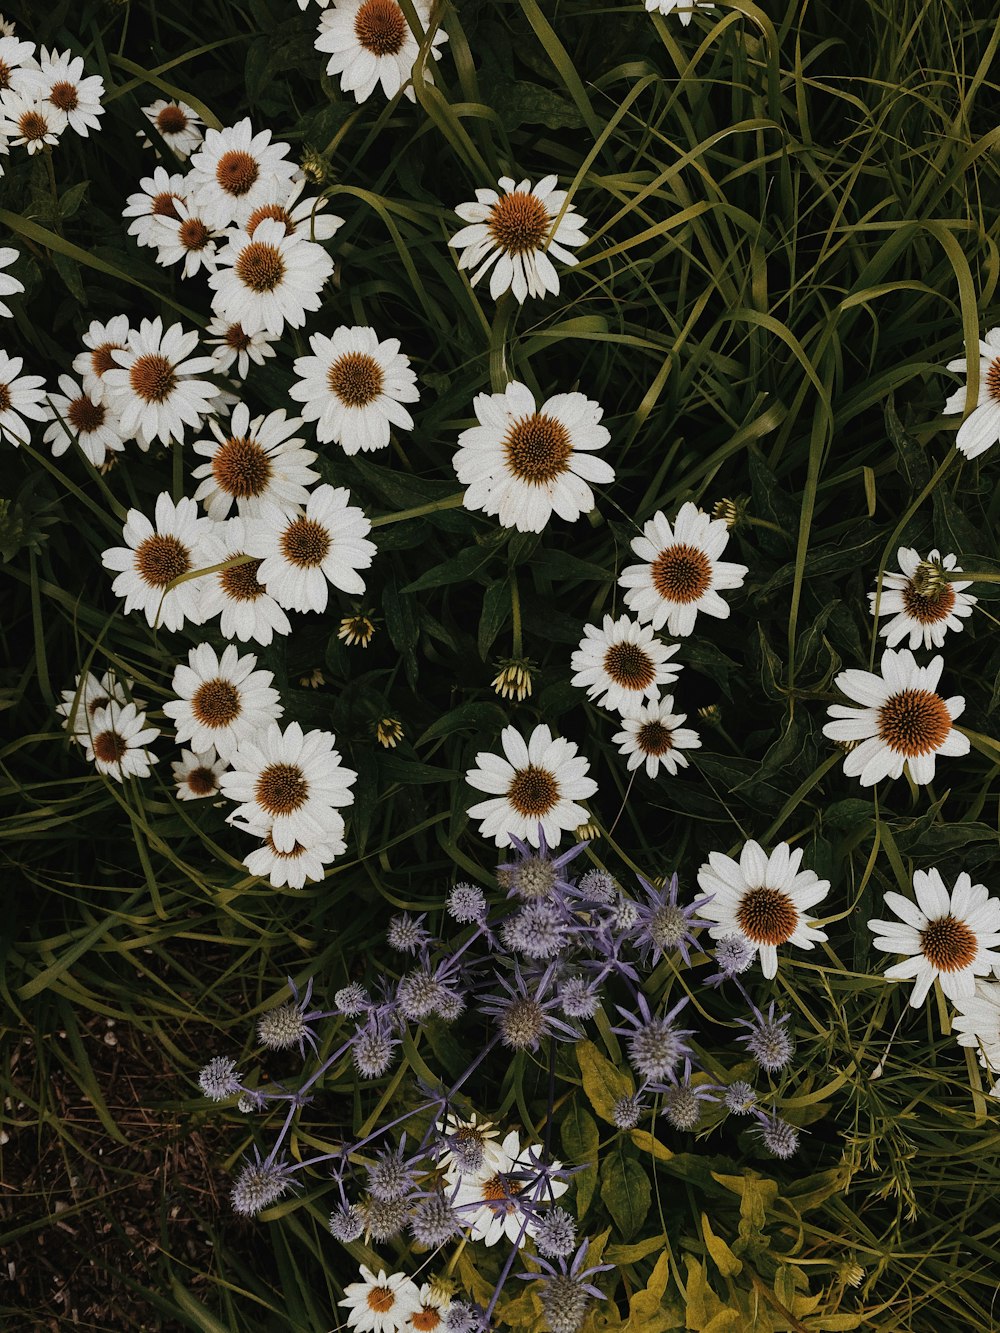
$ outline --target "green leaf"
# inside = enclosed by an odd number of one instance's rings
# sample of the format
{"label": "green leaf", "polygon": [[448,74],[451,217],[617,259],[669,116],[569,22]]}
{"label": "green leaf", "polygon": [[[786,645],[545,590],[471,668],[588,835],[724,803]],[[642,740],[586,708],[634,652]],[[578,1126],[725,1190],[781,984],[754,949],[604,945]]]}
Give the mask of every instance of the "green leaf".
{"label": "green leaf", "polygon": [[907,432],[895,410],[894,397],[891,392],[886,401],[884,413],[887,434],[896,450],[900,465],[900,469],[912,492],[919,493],[930,479],[931,473],[925,448],[911,435]]}
{"label": "green leaf", "polygon": [[623,1142],[619,1139],[604,1157],[600,1168],[601,1200],[615,1222],[622,1237],[627,1240],[636,1234],[644,1222],[651,1203],[651,1185],[646,1171],[626,1150]]}
{"label": "green leaf", "polygon": [[597,1114],[608,1123],[614,1124],[614,1107],[619,1100],[634,1094],[634,1083],[631,1075],[618,1068],[605,1057],[591,1041],[583,1041],[576,1046],[576,1054],[581,1072],[584,1091]]}
{"label": "green leaf", "polygon": [[87,296],[79,266],[73,258],[54,250],[51,255],[53,264],[72,296],[82,305],[87,305]]}
{"label": "green leaf", "polygon": [[406,585],[401,591],[406,594],[452,584],[470,579],[482,571],[497,554],[496,545],[482,546],[477,545],[461,551],[451,559],[434,566],[414,581]]}
{"label": "green leaf", "polygon": [[598,1128],[592,1116],[574,1100],[561,1124],[561,1138],[566,1157],[574,1165],[585,1164],[585,1169],[576,1173],[572,1178],[575,1187],[577,1214],[582,1221],[592,1200],[597,1181],[597,1168],[600,1138]]}
{"label": "green leaf", "polygon": [[478,628],[477,647],[480,658],[485,661],[496,638],[511,617],[511,602],[509,582],[504,578],[488,585],[483,595],[483,606]]}

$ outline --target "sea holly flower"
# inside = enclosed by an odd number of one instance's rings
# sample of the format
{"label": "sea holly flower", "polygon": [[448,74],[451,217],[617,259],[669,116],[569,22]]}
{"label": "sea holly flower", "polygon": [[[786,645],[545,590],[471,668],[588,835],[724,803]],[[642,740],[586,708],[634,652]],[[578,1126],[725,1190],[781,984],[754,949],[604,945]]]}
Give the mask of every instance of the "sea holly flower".
{"label": "sea holly flower", "polygon": [[695,943],[694,931],[711,923],[696,916],[708,899],[698,898],[685,907],[677,903],[679,879],[675,873],[666,884],[659,889],[642,877],[638,876],[646,901],[636,903],[636,920],[629,932],[643,959],[644,965],[652,967],[670,953],[679,953],[687,966],[691,966],[689,947]]}
{"label": "sea holly flower", "polygon": [[823,734],[836,741],[859,742],[845,757],[843,770],[846,776],[858,776],[862,786],[872,786],[886,776],[899,778],[905,766],[913,782],[919,785],[933,781],[937,755],[961,756],[970,752],[970,740],[954,728],[954,721],[964,712],[965,700],[960,695],[945,699],[936,692],[944,666],[943,656],[934,657],[927,666],[918,666],[910,650],[885,650],[878,674],[854,669],[841,672],[834,683],[860,708],[834,704],[827,710],[833,720],[824,725]]}
{"label": "sea holly flower", "polygon": [[[962,422],[955,439],[956,448],[969,460],[980,456],[1000,440],[1000,327],[988,331],[979,344],[979,378],[978,401],[966,419]],[[968,388],[964,386],[949,396],[942,410],[944,414],[956,414],[964,412]],[[969,366],[965,357],[948,362],[947,370],[967,374]]]}
{"label": "sea holly flower", "polygon": [[578,1030],[558,1017],[555,1011],[562,1006],[558,994],[547,994],[554,977],[552,965],[538,978],[526,978],[522,973],[519,964],[515,962],[513,980],[497,975],[498,992],[480,1000],[479,1011],[495,1019],[503,1045],[512,1050],[538,1050],[542,1040],[549,1037],[564,1041],[578,1041],[580,1035]]}
{"label": "sea holly flower", "polygon": [[913,880],[916,904],[896,892],[885,892],[885,903],[897,916],[899,921],[871,920],[867,923],[875,935],[874,947],[887,952],[909,955],[886,970],[887,980],[915,980],[909,1003],[918,1008],[936,979],[940,981],[942,990],[949,999],[972,999],[976,992],[976,979],[1000,967],[1000,899],[991,896],[985,886],[972,883],[970,875],[962,872],[949,892],[938,869],[914,871]]}
{"label": "sea holly flower", "polygon": [[501,887],[507,890],[508,896],[516,896],[527,902],[571,892],[573,884],[564,874],[565,867],[588,846],[586,841],[579,842],[557,856],[550,851],[543,826],[539,825],[537,831],[537,850],[518,837],[511,835],[509,843],[517,852],[519,860],[497,865],[497,880]]}
{"label": "sea holly flower", "polygon": [[520,304],[529,296],[559,293],[559,279],[552,259],[574,266],[578,261],[572,251],[586,241],[582,229],[587,220],[576,213],[572,204],[566,206],[567,192],[556,188],[557,176],[549,175],[532,187],[528,179],[516,184],[512,177],[499,178],[500,193],[492,189],[476,189],[476,201],[458,205],[455,210],[466,225],[449,240],[448,246],[460,249],[459,269],[475,269],[469,283],[473,286],[492,268],[489,293],[495,300],[509,289]]}
{"label": "sea holly flower", "polygon": [[828,938],[804,913],[826,897],[831,885],[810,870],[799,870],[804,851],[800,848],[792,850],[787,843],[779,843],[768,856],[755,840],[744,844],[738,863],[722,853],[712,852],[697,873],[699,887],[710,897],[698,906],[702,916],[712,923],[710,936],[721,941],[740,935],[759,956],[764,977],[773,978],[777,970],[777,949],[787,943],[811,950],[816,942]]}
{"label": "sea holly flower", "polygon": [[[326,69],[328,76],[340,75],[341,91],[352,93],[358,103],[368,99],[380,84],[385,97],[392,98],[401,90],[412,103],[416,98],[411,82],[414,67],[431,21],[430,0],[413,0],[421,31],[415,36],[402,9],[394,0],[333,0],[320,19],[316,50],[330,56]],[[434,60],[441,60],[440,46],[449,38],[439,26],[434,32],[427,55]],[[424,67],[423,79],[431,82],[431,69]]]}
{"label": "sea holly flower", "polygon": [[799,1131],[789,1123],[776,1115],[757,1110],[753,1112],[757,1121],[752,1131],[758,1136],[771,1155],[780,1159],[790,1159],[796,1152],[799,1145]]}
{"label": "sea holly flower", "polygon": [[612,1031],[626,1039],[630,1064],[644,1082],[658,1083],[668,1078],[672,1082],[675,1069],[685,1057],[690,1055],[690,1047],[685,1038],[695,1030],[680,1029],[674,1020],[688,1002],[689,997],[685,996],[664,1015],[653,1015],[645,996],[640,992],[637,997],[635,1011],[616,1006],[628,1026],[611,1027]]}
{"label": "sea holly flower", "polygon": [[883,577],[880,596],[875,592],[868,594],[872,614],[880,616],[894,617],[879,631],[891,649],[908,637],[908,649],[942,647],[948,629],[959,631],[963,629],[962,619],[970,616],[978,598],[963,591],[972,585],[971,581],[952,581],[946,574],[962,573],[953,554],[942,557],[935,548],[923,560],[915,549],[899,547],[897,557],[901,572],[887,572]]}
{"label": "sea holly flower", "polygon": [[760,1069],[770,1073],[774,1073],[786,1068],[795,1052],[795,1042],[787,1026],[791,1017],[790,1013],[784,1013],[775,1018],[775,1002],[771,1001],[766,1015],[752,1004],[752,1018],[735,1021],[748,1029],[747,1035],[738,1036],[735,1040],[745,1044]]}
{"label": "sea holly flower", "polygon": [[297,1166],[284,1159],[270,1155],[265,1159],[261,1159],[259,1150],[255,1148],[253,1159],[245,1160],[232,1189],[231,1198],[234,1211],[243,1216],[255,1216],[276,1201],[296,1183],[294,1177]]}
{"label": "sea holly flower", "polygon": [[570,1264],[565,1257],[558,1258],[558,1266],[539,1256],[533,1261],[542,1269],[542,1273],[520,1273],[516,1275],[520,1279],[538,1281],[542,1287],[540,1298],[548,1329],[553,1333],[575,1333],[581,1327],[592,1300],[604,1301],[604,1293],[588,1279],[598,1273],[614,1269],[614,1264],[599,1264],[584,1268],[584,1261],[590,1242],[584,1237]]}

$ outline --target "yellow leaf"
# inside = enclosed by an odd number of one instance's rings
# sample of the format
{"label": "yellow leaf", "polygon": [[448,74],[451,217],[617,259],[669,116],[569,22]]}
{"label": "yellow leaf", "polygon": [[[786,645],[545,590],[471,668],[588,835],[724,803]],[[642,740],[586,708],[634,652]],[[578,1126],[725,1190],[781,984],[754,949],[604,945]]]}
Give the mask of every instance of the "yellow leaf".
{"label": "yellow leaf", "polygon": [[742,1271],[742,1264],[724,1239],[714,1233],[707,1215],[703,1211],[701,1218],[703,1236],[707,1250],[721,1273],[725,1277],[734,1277]]}
{"label": "yellow leaf", "polygon": [[597,1114],[608,1123],[614,1124],[614,1107],[619,1100],[634,1093],[634,1084],[631,1076],[620,1070],[603,1055],[593,1043],[586,1041],[575,1047],[581,1072],[584,1091]]}
{"label": "yellow leaf", "polygon": [[675,1154],[653,1135],[649,1131],[636,1129],[630,1132],[630,1136],[633,1142],[641,1151],[652,1154],[656,1159],[664,1161],[672,1160]]}

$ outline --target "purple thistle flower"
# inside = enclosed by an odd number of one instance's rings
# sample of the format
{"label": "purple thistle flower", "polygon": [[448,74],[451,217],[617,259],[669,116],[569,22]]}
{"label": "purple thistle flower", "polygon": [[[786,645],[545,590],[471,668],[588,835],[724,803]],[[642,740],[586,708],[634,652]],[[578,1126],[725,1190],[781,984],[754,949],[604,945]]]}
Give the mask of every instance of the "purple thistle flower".
{"label": "purple thistle flower", "polygon": [[234,1210],[242,1216],[255,1216],[273,1203],[296,1184],[294,1177],[296,1166],[283,1158],[261,1158],[259,1151],[255,1146],[253,1159],[244,1161],[232,1189],[231,1198]]}
{"label": "purple thistle flower", "polygon": [[371,997],[365,987],[359,983],[354,982],[338,990],[334,997],[334,1002],[339,1012],[348,1017],[355,1017],[359,1015],[372,1005]]}
{"label": "purple thistle flower", "polygon": [[520,953],[533,960],[553,959],[566,948],[569,942],[569,927],[563,915],[551,900],[543,899],[536,902],[529,902],[505,921],[502,931],[503,942],[510,951]]}
{"label": "purple thistle flower", "polygon": [[386,1073],[392,1063],[394,1048],[401,1043],[391,1036],[384,1023],[378,1016],[371,1016],[364,1026],[359,1025],[352,1040],[352,1056],[356,1069],[364,1078],[377,1078]]}
{"label": "purple thistle flower", "polygon": [[694,1029],[680,1030],[673,1020],[688,1002],[688,997],[684,997],[663,1017],[653,1017],[644,995],[640,992],[637,998],[638,1015],[617,1005],[618,1012],[634,1027],[612,1027],[611,1031],[627,1039],[630,1063],[643,1080],[654,1083],[671,1076],[683,1057],[690,1055],[690,1048],[685,1038],[693,1033]]}
{"label": "purple thistle flower", "polygon": [[473,922],[481,923],[487,915],[488,906],[482,889],[467,882],[460,882],[454,886],[449,895],[445,909],[458,923],[465,924]]}
{"label": "purple thistle flower", "polygon": [[497,869],[498,883],[507,890],[509,896],[517,896],[528,901],[569,893],[573,883],[563,875],[564,867],[584,850],[588,843],[580,842],[558,856],[551,856],[541,824],[539,826],[539,847],[537,851],[527,843],[512,835],[510,841],[519,855],[518,861],[499,865]]}
{"label": "purple thistle flower", "polygon": [[744,972],[752,965],[756,956],[756,950],[742,935],[734,934],[722,938],[716,943],[715,958],[720,970],[704,980],[704,984],[711,986],[718,986]]}
{"label": "purple thistle flower", "polygon": [[662,1089],[663,1095],[663,1105],[661,1113],[676,1130],[689,1131],[695,1129],[700,1121],[702,1101],[718,1101],[719,1086],[709,1083],[694,1085],[690,1082],[691,1060],[685,1059],[684,1077],[679,1081]]}
{"label": "purple thistle flower", "polygon": [[504,1045],[513,1050],[527,1049],[537,1051],[543,1039],[550,1036],[562,1041],[578,1041],[580,1033],[555,1015],[554,1010],[560,1006],[557,995],[545,997],[553,976],[553,968],[549,967],[535,985],[521,973],[519,965],[515,962],[513,983],[497,973],[495,978],[504,993],[489,995],[479,1003],[480,1011],[495,1018]]}
{"label": "purple thistle flower", "polygon": [[595,1015],[601,1004],[601,991],[596,982],[589,982],[583,977],[569,977],[558,986],[557,994],[564,1015],[571,1019],[589,1019]]}
{"label": "purple thistle flower", "polygon": [[789,1159],[796,1153],[799,1143],[799,1132],[794,1126],[775,1115],[756,1110],[755,1115],[759,1123],[751,1131],[758,1135],[770,1153],[775,1157],[782,1159]]}
{"label": "purple thistle flower", "polygon": [[424,965],[409,972],[399,981],[397,988],[397,999],[401,1013],[409,1020],[417,1022],[430,1016],[436,1011],[444,996],[443,988],[428,966]]}
{"label": "purple thistle flower", "polygon": [[697,918],[696,911],[708,902],[710,896],[701,896],[686,907],[678,905],[678,876],[673,874],[668,884],[659,890],[641,876],[637,877],[647,899],[646,903],[635,903],[636,920],[629,933],[643,960],[644,965],[653,966],[670,953],[679,952],[686,965],[690,966],[689,946],[695,943],[694,931],[712,924]]}
{"label": "purple thistle flower", "polygon": [[540,1297],[550,1333],[577,1333],[583,1322],[591,1299],[604,1301],[604,1292],[586,1280],[599,1272],[611,1270],[615,1265],[605,1263],[583,1269],[584,1256],[590,1242],[585,1237],[569,1266],[565,1258],[559,1258],[558,1267],[541,1257],[536,1257],[535,1261],[544,1271],[538,1274],[520,1273],[515,1276],[523,1280],[538,1280],[543,1287]]}
{"label": "purple thistle flower", "polygon": [[198,1081],[203,1093],[213,1101],[222,1101],[238,1092],[244,1091],[234,1060],[225,1056],[215,1056],[199,1072]]}
{"label": "purple thistle flower", "polygon": [[775,1019],[775,1002],[771,1001],[766,1017],[752,1004],[753,1018],[735,1020],[749,1029],[747,1034],[735,1039],[745,1044],[761,1069],[772,1074],[786,1068],[794,1053],[795,1043],[786,1026],[790,1020],[790,1013],[785,1013]]}
{"label": "purple thistle flower", "polygon": [[490,1325],[485,1312],[478,1304],[472,1302],[456,1301],[451,1304],[445,1319],[445,1327],[449,1333],[489,1333]]}
{"label": "purple thistle flower", "polygon": [[746,1115],[754,1110],[757,1100],[756,1092],[752,1085],[747,1080],[736,1080],[727,1088],[722,1101],[730,1113],[738,1115]]}
{"label": "purple thistle flower", "polygon": [[257,1029],[260,1043],[271,1050],[283,1050],[298,1045],[300,1054],[304,1059],[307,1041],[315,1053],[317,1049],[317,1039],[309,1024],[322,1016],[321,1010],[307,1011],[314,983],[310,977],[304,994],[300,999],[298,989],[291,977],[287,979],[293,999],[264,1013],[258,1021]]}
{"label": "purple thistle flower", "polygon": [[555,1258],[566,1257],[572,1253],[576,1242],[577,1226],[576,1219],[562,1207],[556,1206],[546,1211],[537,1223],[535,1234],[535,1242],[537,1250],[544,1255]]}
{"label": "purple thistle flower", "polygon": [[426,913],[414,918],[408,911],[393,916],[390,922],[386,937],[389,945],[394,951],[415,954],[429,943],[432,938],[431,934],[423,925]]}
{"label": "purple thistle flower", "polygon": [[360,1210],[355,1203],[343,1203],[329,1216],[329,1229],[333,1237],[346,1245],[360,1238],[364,1230],[364,1221]]}
{"label": "purple thistle flower", "polygon": [[576,884],[573,896],[581,898],[586,905],[609,905],[614,901],[618,888],[616,881],[607,871],[597,868],[592,868],[584,873]]}
{"label": "purple thistle flower", "polygon": [[622,1130],[629,1130],[637,1126],[645,1110],[644,1100],[640,1094],[634,1094],[617,1099],[613,1107],[612,1114],[615,1125]]}
{"label": "purple thistle flower", "polygon": [[379,1201],[391,1201],[402,1198],[411,1192],[414,1186],[419,1157],[407,1160],[405,1153],[405,1132],[398,1149],[385,1148],[379,1151],[373,1164],[367,1168],[369,1193]]}
{"label": "purple thistle flower", "polygon": [[427,1194],[416,1206],[411,1216],[409,1225],[414,1238],[418,1243],[429,1249],[436,1248],[444,1244],[460,1231],[461,1225],[460,1218],[441,1191],[434,1191]]}
{"label": "purple thistle flower", "polygon": [[379,1243],[383,1243],[398,1235],[403,1229],[409,1219],[409,1207],[404,1199],[381,1200],[370,1196],[361,1207],[366,1235],[372,1238]]}

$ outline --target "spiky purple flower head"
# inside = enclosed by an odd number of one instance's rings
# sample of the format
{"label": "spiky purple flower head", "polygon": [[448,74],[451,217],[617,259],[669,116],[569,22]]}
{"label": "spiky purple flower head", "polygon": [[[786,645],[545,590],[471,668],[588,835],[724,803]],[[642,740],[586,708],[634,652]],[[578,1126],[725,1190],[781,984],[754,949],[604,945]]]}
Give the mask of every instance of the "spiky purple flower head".
{"label": "spiky purple flower head", "polygon": [[359,983],[353,982],[335,992],[334,1002],[338,1010],[344,1015],[350,1017],[356,1017],[372,1005],[371,998],[366,988]]}
{"label": "spiky purple flower head", "polygon": [[258,1021],[258,1036],[263,1046],[271,1050],[285,1050],[297,1045],[301,1056],[305,1056],[305,1046],[307,1041],[315,1052],[318,1042],[309,1022],[319,1017],[319,1011],[308,1012],[314,981],[309,979],[304,994],[300,997],[296,983],[289,976],[288,983],[292,991],[292,999],[264,1013]]}
{"label": "spiky purple flower head", "polygon": [[502,932],[503,940],[508,949],[534,960],[552,959],[564,951],[570,942],[570,923],[552,900],[544,899],[535,902],[528,902],[518,911],[510,916],[504,924]]}
{"label": "spiky purple flower head", "polygon": [[723,1100],[724,1105],[730,1113],[738,1115],[746,1115],[753,1111],[757,1102],[757,1093],[751,1084],[745,1080],[735,1080],[726,1090]]}
{"label": "spiky purple flower head", "polygon": [[589,982],[582,976],[568,978],[559,984],[557,992],[562,1011],[568,1019],[589,1019],[595,1015],[601,1004],[601,991],[596,982]]}
{"label": "spiky purple flower head", "polygon": [[641,1094],[633,1094],[619,1098],[614,1104],[612,1112],[613,1120],[617,1128],[624,1130],[629,1130],[637,1126],[645,1110],[645,1104]]}
{"label": "spiky purple flower head", "polygon": [[485,1312],[477,1303],[463,1301],[453,1301],[445,1317],[445,1327],[448,1333],[489,1333],[490,1324]]}
{"label": "spiky purple flower head", "polygon": [[578,1041],[580,1033],[553,1012],[559,1007],[558,995],[547,995],[554,975],[553,967],[548,967],[539,979],[526,978],[516,961],[512,980],[495,973],[498,991],[480,1002],[480,1011],[495,1018],[503,1044],[511,1049],[537,1051],[543,1039],[550,1036],[562,1041]]}
{"label": "spiky purple flower head", "polygon": [[430,932],[423,925],[426,914],[415,917],[405,911],[392,917],[387,932],[387,942],[394,951],[415,954],[429,943],[432,937]]}
{"label": "spiky purple flower head", "polygon": [[618,1011],[633,1027],[613,1027],[611,1031],[626,1038],[630,1063],[644,1081],[657,1082],[672,1076],[676,1067],[684,1057],[690,1055],[690,1048],[685,1038],[693,1033],[693,1029],[681,1030],[673,1020],[687,1004],[689,997],[685,996],[664,1016],[653,1016],[644,995],[640,992],[637,998],[637,1014],[616,1005]]}
{"label": "spiky purple flower head", "polygon": [[487,914],[488,906],[482,889],[467,882],[460,882],[454,886],[449,895],[445,909],[457,922],[464,924],[483,921]]}
{"label": "spiky purple flower head", "polygon": [[255,1148],[253,1160],[245,1160],[235,1180],[231,1194],[233,1208],[239,1214],[245,1216],[255,1216],[275,1202],[296,1183],[294,1177],[296,1165],[283,1158],[261,1158],[259,1150]]}
{"label": "spiky purple flower head", "polygon": [[678,877],[674,873],[665,887],[657,888],[641,876],[637,877],[647,901],[635,904],[636,920],[629,933],[646,966],[655,966],[665,955],[680,953],[686,965],[690,965],[689,946],[695,943],[695,931],[712,923],[699,919],[695,913],[710,900],[708,896],[701,896],[685,907],[678,904]]}
{"label": "spiky purple flower head", "polygon": [[758,1121],[752,1132],[757,1133],[765,1146],[772,1155],[781,1159],[788,1159],[794,1156],[799,1144],[799,1131],[789,1123],[775,1115],[756,1110],[755,1114]]}
{"label": "spiky purple flower head", "polygon": [[428,1017],[436,1011],[443,997],[444,992],[440,983],[428,966],[420,966],[407,973],[399,982],[397,988],[397,998],[401,1012],[408,1020],[416,1022]]}
{"label": "spiky purple flower head", "polygon": [[722,937],[717,943],[715,950],[715,959],[720,971],[705,979],[705,985],[719,986],[725,981],[745,972],[753,963],[756,956],[756,949],[740,933]]}
{"label": "spiky purple flower head", "polygon": [[566,1257],[572,1253],[576,1244],[577,1226],[576,1219],[562,1207],[556,1206],[547,1210],[537,1222],[535,1230],[535,1242],[537,1250],[542,1254],[552,1258]]}
{"label": "spiky purple flower head", "polygon": [[662,1097],[663,1103],[661,1113],[675,1129],[682,1131],[694,1130],[701,1120],[701,1102],[718,1100],[716,1086],[709,1084],[693,1085],[686,1076],[682,1081],[664,1088]]}
{"label": "spiky purple flower head", "polygon": [[565,894],[571,890],[573,884],[564,873],[565,866],[583,851],[588,843],[580,842],[558,856],[553,856],[547,844],[543,827],[538,825],[539,846],[537,851],[527,843],[511,834],[510,841],[518,854],[518,861],[501,864],[497,869],[498,883],[507,890],[509,896],[517,896],[527,901]]}
{"label": "spiky purple flower head", "polygon": [[414,1209],[410,1219],[410,1229],[415,1240],[427,1248],[436,1248],[444,1244],[461,1230],[461,1222],[456,1212],[442,1192],[433,1191],[420,1201]]}
{"label": "spiky purple flower head", "polygon": [[400,1044],[398,1040],[392,1037],[385,1023],[376,1016],[357,1028],[351,1042],[353,1062],[359,1073],[366,1078],[377,1078],[386,1073],[393,1061],[395,1047]]}
{"label": "spiky purple flower head", "polygon": [[614,878],[605,870],[596,867],[587,871],[581,876],[576,885],[575,894],[585,902],[597,905],[606,905],[613,902],[619,887]]}
{"label": "spiky purple flower head", "polygon": [[405,1133],[398,1149],[384,1148],[377,1153],[375,1162],[367,1168],[369,1191],[374,1198],[384,1201],[390,1201],[402,1198],[410,1193],[413,1188],[416,1174],[415,1161],[407,1158],[405,1154]]}
{"label": "spiky purple flower head", "polygon": [[356,1203],[343,1203],[331,1213],[329,1220],[329,1229],[334,1238],[347,1245],[360,1238],[364,1230],[364,1221],[360,1210]]}
{"label": "spiky purple flower head", "polygon": [[788,1012],[775,1018],[775,1002],[771,1001],[766,1017],[752,1004],[753,1017],[749,1019],[737,1019],[738,1023],[750,1029],[747,1034],[737,1037],[737,1041],[745,1044],[760,1068],[767,1072],[778,1072],[786,1067],[794,1054],[795,1042],[787,1027],[791,1016]]}
{"label": "spiky purple flower head", "polygon": [[242,1090],[242,1085],[234,1060],[225,1056],[215,1056],[199,1072],[198,1081],[203,1093],[213,1101],[221,1101]]}
{"label": "spiky purple flower head", "polygon": [[591,1299],[604,1300],[604,1292],[587,1280],[595,1274],[612,1269],[613,1264],[601,1264],[583,1268],[584,1257],[590,1242],[585,1238],[581,1243],[570,1265],[564,1256],[558,1259],[558,1267],[542,1257],[537,1257],[535,1261],[543,1271],[537,1274],[520,1273],[515,1276],[523,1280],[537,1280],[542,1286],[540,1298],[549,1329],[553,1333],[577,1333],[583,1322]]}
{"label": "spiky purple flower head", "polygon": [[383,1243],[398,1235],[403,1229],[409,1219],[409,1208],[407,1202],[402,1199],[381,1200],[370,1196],[361,1207],[366,1234],[379,1243]]}

